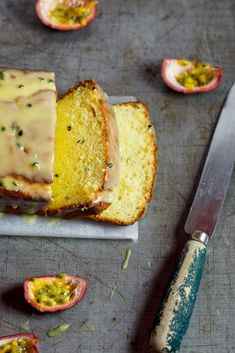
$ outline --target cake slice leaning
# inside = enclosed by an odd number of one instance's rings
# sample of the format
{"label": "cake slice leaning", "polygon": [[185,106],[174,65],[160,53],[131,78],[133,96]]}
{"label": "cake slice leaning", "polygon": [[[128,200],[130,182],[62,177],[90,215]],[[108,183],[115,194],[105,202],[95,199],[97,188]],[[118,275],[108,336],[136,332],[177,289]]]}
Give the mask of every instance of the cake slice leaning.
{"label": "cake slice leaning", "polygon": [[113,105],[116,117],[119,132],[120,152],[120,179],[118,184],[114,191],[114,199],[111,206],[98,215],[89,217],[97,221],[108,222],[121,225],[129,225],[134,223],[139,220],[144,213],[153,193],[157,168],[157,148],[154,130],[149,119],[149,113],[145,104],[140,102],[131,102]]}
{"label": "cake slice leaning", "polygon": [[96,214],[107,208],[111,203],[113,199],[113,189],[117,185],[119,176],[119,153],[118,134],[116,121],[113,109],[108,103],[107,97],[100,87],[93,81],[90,80],[70,89],[57,103],[57,118],[55,147],[54,181],[52,187],[52,201],[48,207],[47,213],[62,216],[60,217],[70,218],[84,214]]}

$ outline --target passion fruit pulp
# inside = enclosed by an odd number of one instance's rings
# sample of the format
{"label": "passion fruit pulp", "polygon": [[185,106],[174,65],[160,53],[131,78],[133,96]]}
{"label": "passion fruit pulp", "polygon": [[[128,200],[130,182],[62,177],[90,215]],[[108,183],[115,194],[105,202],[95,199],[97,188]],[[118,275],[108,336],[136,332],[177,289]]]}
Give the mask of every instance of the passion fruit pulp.
{"label": "passion fruit pulp", "polygon": [[167,86],[168,86],[174,90],[180,92],[187,94],[190,93],[207,92],[213,90],[218,87],[221,81],[223,70],[217,67],[213,67],[207,63],[200,63],[196,61],[192,61],[181,59],[164,59],[162,65],[162,77]]}
{"label": "passion fruit pulp", "polygon": [[52,28],[59,30],[67,31],[74,30],[78,30],[87,26],[96,18],[97,1],[83,0],[37,0],[36,7],[36,11],[39,17],[44,24]]}
{"label": "passion fruit pulp", "polygon": [[53,312],[57,311],[66,310],[74,306],[83,299],[87,288],[87,284],[85,280],[81,277],[72,275],[64,274],[60,274],[56,275],[48,276],[33,277],[26,280],[24,286],[24,296],[28,303],[38,310],[42,312]]}
{"label": "passion fruit pulp", "polygon": [[20,334],[8,336],[0,337],[0,353],[38,353],[38,341],[35,335],[27,333],[23,334]]}

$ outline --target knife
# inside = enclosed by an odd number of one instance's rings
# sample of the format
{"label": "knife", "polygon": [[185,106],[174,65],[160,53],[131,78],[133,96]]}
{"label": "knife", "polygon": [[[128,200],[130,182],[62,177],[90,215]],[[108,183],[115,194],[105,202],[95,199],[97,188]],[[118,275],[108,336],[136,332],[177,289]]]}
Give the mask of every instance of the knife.
{"label": "knife", "polygon": [[235,84],[233,84],[222,110],[216,127],[206,160],[196,193],[186,221],[184,229],[191,236],[184,248],[177,266],[171,280],[170,284],[165,293],[160,312],[157,314],[150,340],[150,349],[151,353],[174,353],[179,351],[182,340],[185,334],[191,317],[200,283],[206,256],[206,248],[209,238],[213,235],[226,195],[233,170],[235,159]]}

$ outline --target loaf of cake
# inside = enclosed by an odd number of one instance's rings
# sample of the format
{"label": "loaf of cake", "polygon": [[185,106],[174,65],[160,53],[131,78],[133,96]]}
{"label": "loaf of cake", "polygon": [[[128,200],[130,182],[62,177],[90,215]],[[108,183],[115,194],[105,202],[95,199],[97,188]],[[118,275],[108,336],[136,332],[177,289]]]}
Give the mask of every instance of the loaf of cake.
{"label": "loaf of cake", "polygon": [[4,212],[19,212],[34,213],[45,208],[51,200],[52,191],[51,186],[53,179],[54,143],[56,116],[56,98],[55,77],[54,73],[39,71],[33,71],[1,68],[0,71],[0,210]]}
{"label": "loaf of cake", "polygon": [[86,214],[96,214],[107,208],[113,202],[113,189],[118,184],[119,176],[119,154],[118,133],[116,121],[113,109],[108,103],[108,98],[98,85],[93,81],[86,81],[70,89],[63,97],[58,100],[57,107],[57,118],[55,144],[55,152],[54,181],[52,185],[52,201],[48,207],[47,214],[53,214],[68,218]]}
{"label": "loaf of cake", "polygon": [[97,221],[108,222],[121,225],[129,225],[134,223],[140,219],[144,214],[148,204],[152,196],[154,187],[157,168],[157,147],[154,130],[151,122],[149,119],[149,111],[145,104],[140,102],[132,102],[113,105],[116,117],[119,132],[120,152],[120,180],[114,191],[114,198],[112,203],[108,208],[98,215],[89,217]]}
{"label": "loaf of cake", "polygon": [[112,107],[108,102],[108,97],[94,81],[86,81],[72,88],[56,102],[55,77],[53,73],[12,69],[0,69],[0,211],[6,212],[54,215],[66,218],[85,217],[100,221],[123,225],[133,224],[143,215],[152,196],[157,168],[157,148],[154,131],[146,104],[139,102],[117,104]]}

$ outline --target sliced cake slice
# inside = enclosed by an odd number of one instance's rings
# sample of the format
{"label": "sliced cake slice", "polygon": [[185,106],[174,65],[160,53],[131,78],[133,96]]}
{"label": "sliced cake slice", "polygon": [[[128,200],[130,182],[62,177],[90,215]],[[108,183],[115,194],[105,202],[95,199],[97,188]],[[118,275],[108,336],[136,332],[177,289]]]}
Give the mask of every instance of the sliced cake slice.
{"label": "sliced cake slice", "polygon": [[54,144],[56,117],[56,98],[55,77],[54,73],[40,71],[36,71],[2,68],[0,71],[0,182],[0,209],[4,212],[22,212],[33,213],[44,208],[51,200],[51,184],[53,180]]}
{"label": "sliced cake slice", "polygon": [[128,103],[116,104],[114,107],[119,132],[120,152],[120,181],[114,191],[114,198],[112,203],[108,208],[98,215],[90,217],[98,221],[109,222],[122,225],[127,225],[135,223],[144,213],[153,193],[154,186],[157,167],[157,148],[154,130],[149,119],[149,113],[145,104],[140,102],[130,102]]}
{"label": "sliced cake slice", "polygon": [[119,170],[119,154],[118,135],[116,121],[113,109],[108,103],[107,97],[98,85],[93,81],[86,81],[71,89],[57,102],[57,119],[55,145],[54,182],[52,186],[52,195],[53,199],[48,208],[47,214],[56,214],[63,217],[72,217],[87,213],[95,214],[100,212],[109,206],[113,199],[113,188],[118,184]]}

